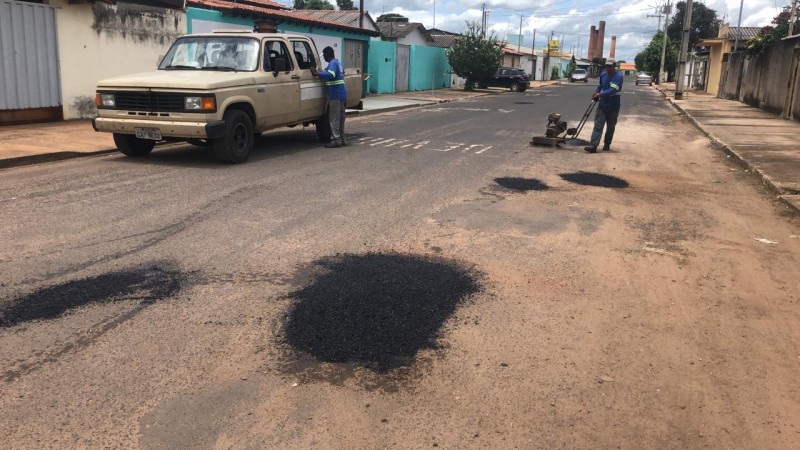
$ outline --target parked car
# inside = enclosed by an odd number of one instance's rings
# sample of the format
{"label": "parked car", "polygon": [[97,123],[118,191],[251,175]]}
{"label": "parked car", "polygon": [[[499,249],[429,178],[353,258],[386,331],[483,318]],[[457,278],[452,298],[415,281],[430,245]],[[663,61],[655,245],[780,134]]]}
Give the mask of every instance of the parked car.
{"label": "parked car", "polygon": [[508,67],[500,67],[497,71],[494,77],[486,80],[482,80],[477,83],[480,88],[484,89],[491,87],[507,88],[515,92],[523,92],[530,87],[530,76],[523,70],[518,68]]}
{"label": "parked car", "polygon": [[653,81],[652,77],[649,73],[645,72],[639,72],[636,76],[635,83],[637,86],[641,84],[652,85]]}
{"label": "parked car", "polygon": [[[194,145],[212,147],[218,159],[230,163],[243,163],[251,153],[256,135],[279,127],[314,124],[320,141],[329,142],[332,134],[325,99],[325,84],[315,75],[320,68],[319,53],[313,40],[302,35],[220,31],[213,33],[182,36],[175,41],[156,71],[97,81],[96,103],[99,115],[92,122],[96,131],[112,133],[117,148],[125,155],[142,158],[152,151],[157,141],[167,140],[186,141]],[[351,109],[361,104],[363,77],[358,69],[346,69],[344,82],[348,93],[346,106]]]}
{"label": "parked car", "polygon": [[570,82],[583,81],[581,82],[587,83],[588,81],[587,71],[584,69],[575,69],[570,77]]}

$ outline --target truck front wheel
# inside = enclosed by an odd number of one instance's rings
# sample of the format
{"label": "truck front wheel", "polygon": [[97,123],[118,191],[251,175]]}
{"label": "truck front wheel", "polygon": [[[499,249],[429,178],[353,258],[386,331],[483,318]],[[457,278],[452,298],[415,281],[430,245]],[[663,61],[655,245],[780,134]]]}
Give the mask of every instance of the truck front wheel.
{"label": "truck front wheel", "polygon": [[234,109],[226,111],[224,115],[225,127],[225,132],[224,136],[213,140],[213,146],[216,157],[224,162],[231,163],[241,163],[247,160],[252,150],[254,141],[254,134],[252,122],[247,114],[243,111]]}
{"label": "truck front wheel", "polygon": [[133,157],[140,157],[147,156],[153,149],[155,145],[155,141],[137,138],[135,135],[114,133],[113,137],[116,147],[125,155]]}
{"label": "truck front wheel", "polygon": [[315,123],[316,130],[319,140],[326,143],[331,141],[332,133],[330,125],[329,114],[327,110]]}

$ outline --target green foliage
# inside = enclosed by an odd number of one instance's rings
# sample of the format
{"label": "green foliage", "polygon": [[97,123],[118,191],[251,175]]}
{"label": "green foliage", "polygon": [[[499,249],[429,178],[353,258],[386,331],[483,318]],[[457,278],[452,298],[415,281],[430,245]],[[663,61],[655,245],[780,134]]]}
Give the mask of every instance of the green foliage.
{"label": "green foliage", "polygon": [[568,65],[564,72],[564,78],[570,78],[572,74],[577,67],[574,58],[573,59]]}
{"label": "green foliage", "polygon": [[376,22],[409,22],[408,18],[396,13],[389,13],[379,16],[376,20]]}
{"label": "green foliage", "polygon": [[[658,74],[660,66],[663,39],[664,33],[659,31],[654,36],[645,50],[636,55],[635,60],[636,70],[649,72],[654,74]],[[678,42],[668,38],[665,56],[665,64],[664,69],[669,75],[674,73],[679,53]]]}
{"label": "green foliage", "polygon": [[[707,7],[702,3],[693,1],[691,20],[689,43],[688,49],[694,48],[694,44],[702,39],[716,37],[719,29],[720,21],[717,17],[716,11]],[[682,1],[676,4],[676,12],[671,21],[667,29],[668,42],[671,41],[680,45],[683,29],[683,25],[686,9],[686,3]]]}
{"label": "green foliage", "polygon": [[337,4],[339,10],[355,10],[359,8],[354,7],[353,1],[351,0],[336,0],[336,4]]}
{"label": "green foliage", "polygon": [[326,0],[294,0],[293,7],[294,9],[317,10],[335,10],[334,6]]}
{"label": "green foliage", "polygon": [[458,76],[466,79],[465,90],[472,90],[476,81],[483,80],[493,77],[502,63],[504,43],[499,44],[493,32],[489,37],[484,37],[482,27],[475,21],[467,21],[467,31],[455,38],[453,46],[445,52],[453,72]]}
{"label": "green foliage", "polygon": [[[759,35],[749,40],[746,44],[745,52],[748,57],[754,57],[765,51],[771,45],[779,41],[788,35],[788,27],[790,16],[790,8],[788,5],[781,13],[772,20],[772,25],[766,26],[761,29]],[[798,16],[795,22],[793,29],[794,34],[800,33],[800,16]]]}
{"label": "green foliage", "polygon": [[551,78],[552,80],[556,80],[560,78],[559,73],[559,67],[553,67],[551,71]]}

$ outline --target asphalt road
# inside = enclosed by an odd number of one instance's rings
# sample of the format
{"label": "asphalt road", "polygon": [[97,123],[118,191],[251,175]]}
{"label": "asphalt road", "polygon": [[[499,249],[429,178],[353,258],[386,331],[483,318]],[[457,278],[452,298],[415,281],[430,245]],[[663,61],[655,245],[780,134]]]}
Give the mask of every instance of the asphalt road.
{"label": "asphalt road", "polygon": [[110,155],[0,171],[0,410],[0,433],[11,448],[119,447],[166,448],[407,448],[758,447],[789,448],[800,442],[800,330],[800,244],[797,219],[783,213],[745,172],[730,164],[650,88],[628,82],[614,151],[590,155],[577,148],[531,148],[529,138],[544,131],[547,113],[560,111],[572,126],[588,107],[592,84],[555,86],[348,120],[349,148],[324,149],[311,129],[287,129],[264,134],[247,164],[219,165],[210,151],[185,145],[165,147],[142,160]]}

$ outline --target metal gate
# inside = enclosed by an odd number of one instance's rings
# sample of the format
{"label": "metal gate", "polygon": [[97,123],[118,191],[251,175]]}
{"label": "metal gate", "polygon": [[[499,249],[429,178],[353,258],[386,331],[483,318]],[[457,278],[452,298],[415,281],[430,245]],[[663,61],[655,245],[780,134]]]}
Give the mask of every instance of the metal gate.
{"label": "metal gate", "polygon": [[409,90],[409,78],[410,56],[410,47],[406,45],[397,45],[396,67],[395,92],[405,92]]}
{"label": "metal gate", "polygon": [[61,97],[55,13],[56,7],[34,3],[0,0],[0,72],[0,125],[62,119]]}
{"label": "metal gate", "polygon": [[361,73],[365,72],[364,64],[365,44],[363,41],[346,39],[344,41],[344,68],[355,68],[360,69]]}

